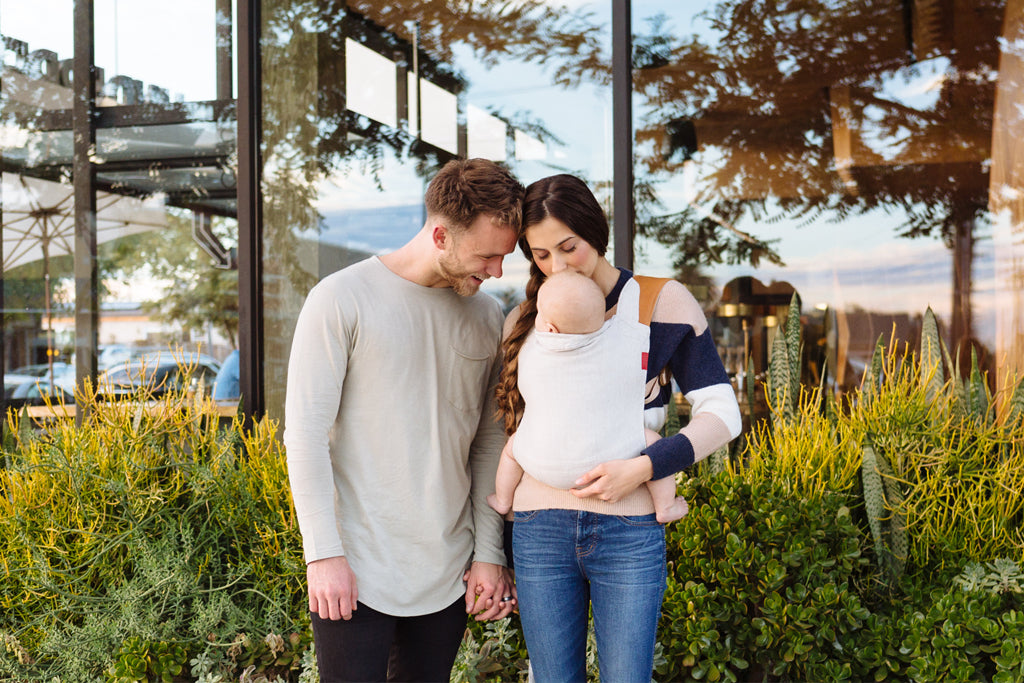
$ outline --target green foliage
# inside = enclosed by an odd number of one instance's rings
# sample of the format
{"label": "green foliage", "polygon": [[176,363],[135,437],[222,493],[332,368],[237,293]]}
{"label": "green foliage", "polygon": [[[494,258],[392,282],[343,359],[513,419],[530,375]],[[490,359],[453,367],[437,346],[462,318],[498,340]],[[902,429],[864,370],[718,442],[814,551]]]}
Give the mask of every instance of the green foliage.
{"label": "green foliage", "polygon": [[[801,374],[776,337],[769,373],[773,415],[771,427],[755,426],[742,469],[747,477],[774,478],[801,495],[818,495],[827,489],[861,498],[853,506],[855,518],[863,519],[872,535],[875,559],[881,574],[890,585],[904,571],[925,573],[1001,556],[1024,557],[1024,538],[1018,528],[1024,513],[1024,419],[1024,383],[1007,383],[1015,389],[1006,402],[1004,419],[997,418],[997,406],[974,356],[969,377],[963,378],[956,373],[957,366],[939,337],[933,313],[925,313],[920,356],[884,346],[880,336],[859,392],[847,398],[842,410],[837,411],[823,391],[804,393],[795,406],[778,398],[779,378]],[[856,460],[861,476],[850,467]]]}
{"label": "green foliage", "polygon": [[800,395],[801,385],[801,374],[792,370],[799,368],[802,354],[801,329],[801,301],[798,293],[794,291],[785,321],[783,331],[785,338],[790,380],[789,393],[794,406]]}
{"label": "green foliage", "polygon": [[921,377],[927,388],[926,395],[929,401],[934,401],[941,394],[945,379],[942,362],[942,343],[938,331],[937,321],[932,310],[929,306],[925,313],[922,326],[922,334],[920,354]]}
{"label": "green foliage", "polygon": [[[838,405],[822,387],[787,402],[781,379],[801,374],[788,352],[790,340],[773,342],[768,390],[773,420],[754,426],[743,458],[731,465],[728,478],[694,484],[715,493],[678,526],[688,536],[678,548],[697,559],[680,571],[665,606],[669,621],[667,680],[969,680],[1014,681],[1024,679],[1024,648],[1021,643],[1024,536],[1020,530],[1024,507],[1024,383],[1007,381],[1012,390],[1002,403],[1002,415],[974,356],[969,374],[963,378],[939,337],[933,314],[926,312],[919,357],[878,342],[860,390]],[[772,534],[766,519],[801,517],[781,542],[784,552],[805,546],[807,532],[823,526],[821,504],[841,505],[860,540],[861,559],[871,563],[853,575],[826,564],[843,558],[831,550],[819,565],[817,581],[830,587],[806,585],[769,591],[773,556],[764,550]],[[843,587],[848,591],[852,629],[829,642],[814,638],[834,627],[806,599]],[[731,499],[716,487],[733,488],[743,492]],[[834,544],[838,530],[830,527],[823,532]],[[749,518],[737,514],[736,508],[756,510]]]}
{"label": "green foliage", "polygon": [[669,575],[660,631],[665,660],[657,671],[660,678],[675,681],[698,680],[719,681],[757,680],[766,675],[778,680],[823,680],[832,678],[836,664],[854,658],[859,630],[868,613],[853,587],[867,567],[860,549],[864,540],[841,496],[829,495],[810,500],[795,499],[784,487],[768,481],[746,482],[740,476],[729,474],[706,480],[689,480],[686,493],[691,507],[690,514],[667,531]]}
{"label": "green foliage", "polygon": [[799,374],[795,366],[791,366],[791,357],[789,343],[784,334],[776,333],[773,339],[770,354],[766,394],[769,398],[769,404],[772,411],[773,422],[778,423],[792,418],[797,394],[793,390],[793,376],[796,375],[799,383]]}
{"label": "green foliage", "polygon": [[966,591],[986,591],[999,594],[1008,593],[1024,594],[1024,575],[1017,563],[1005,558],[997,558],[991,562],[985,563],[971,562],[964,569],[954,580],[954,584]]}
{"label": "green foliage", "polygon": [[905,515],[902,508],[903,497],[898,484],[884,455],[878,455],[870,442],[863,445],[862,477],[864,505],[875,546],[876,558],[882,570],[892,581],[903,574],[907,558],[907,532]]}
{"label": "green foliage", "polygon": [[[274,423],[265,420],[246,430],[238,420],[221,430],[215,406],[204,399],[172,395],[146,405],[128,400],[90,403],[85,395],[78,407],[87,415],[81,428],[66,420],[49,423],[44,431],[25,431],[24,420],[14,419],[9,433],[15,447],[4,452],[8,465],[0,473],[0,550],[6,578],[0,585],[0,632],[18,647],[0,655],[0,675],[29,680],[58,677],[65,681],[128,680],[170,680],[179,676],[190,658],[213,647],[228,651],[240,633],[308,633],[303,580],[305,571],[287,483],[284,455]],[[298,670],[310,637],[295,635],[284,653],[259,639],[239,652],[232,665],[282,673]]]}
{"label": "green foliage", "polygon": [[[667,530],[669,574],[656,661],[660,680],[776,680],[1024,680],[1024,579],[1019,563],[1024,557],[1024,382],[997,401],[974,362],[968,378],[957,376],[947,349],[925,327],[920,358],[878,344],[861,392],[838,404],[822,387],[798,393],[791,381],[800,374],[795,308],[773,346],[770,392],[775,419],[752,426],[743,454],[719,452],[680,485],[692,512]],[[34,430],[25,417],[13,416],[5,433],[0,474],[0,559],[6,575],[0,589],[0,678],[16,680],[109,681],[315,681],[317,676],[306,609],[301,547],[289,497],[285,461],[274,423],[265,419],[246,430],[237,418],[225,427],[205,399],[174,394],[145,405],[131,400],[94,403],[82,395],[83,426],[60,420]],[[527,656],[516,617],[488,625],[471,621],[452,677],[459,681],[512,681],[526,678]],[[588,656],[590,680],[598,678],[592,644]]]}
{"label": "green foliage", "polygon": [[162,642],[154,643],[144,643],[137,637],[129,637],[121,646],[116,656],[115,662],[107,671],[107,680],[111,683],[133,683],[137,681],[159,680],[169,683],[181,672],[187,659],[186,650],[179,644]]}
{"label": "green foliage", "polygon": [[451,679],[452,683],[476,683],[514,681],[525,681],[527,677],[527,652],[518,621],[518,614],[511,617],[493,622],[480,622],[472,621],[467,629],[454,666]]}

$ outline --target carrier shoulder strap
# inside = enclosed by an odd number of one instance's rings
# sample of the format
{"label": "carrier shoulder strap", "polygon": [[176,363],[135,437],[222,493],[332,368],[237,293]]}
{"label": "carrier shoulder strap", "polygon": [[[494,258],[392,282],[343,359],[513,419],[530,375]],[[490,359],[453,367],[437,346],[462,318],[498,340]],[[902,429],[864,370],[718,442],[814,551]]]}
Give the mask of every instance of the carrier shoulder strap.
{"label": "carrier shoulder strap", "polygon": [[672,278],[664,278],[634,275],[634,279],[638,282],[640,288],[639,311],[639,321],[645,325],[650,326],[653,314],[654,307],[662,289]]}

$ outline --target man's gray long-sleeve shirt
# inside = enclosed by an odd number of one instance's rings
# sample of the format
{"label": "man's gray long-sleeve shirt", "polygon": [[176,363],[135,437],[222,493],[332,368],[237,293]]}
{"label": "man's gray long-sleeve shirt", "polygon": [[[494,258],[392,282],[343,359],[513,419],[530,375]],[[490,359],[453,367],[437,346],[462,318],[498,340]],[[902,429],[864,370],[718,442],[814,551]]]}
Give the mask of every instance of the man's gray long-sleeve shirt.
{"label": "man's gray long-sleeve shirt", "polygon": [[465,592],[461,576],[471,560],[504,565],[501,518],[486,505],[505,435],[494,417],[493,388],[501,365],[498,353],[503,317],[496,301],[483,293],[463,298],[448,288],[423,287],[394,274],[376,256],[324,278],[309,294],[297,322],[289,364],[284,437],[290,480],[307,562],[344,554],[356,576],[360,603],[394,616],[422,615],[444,609]]}

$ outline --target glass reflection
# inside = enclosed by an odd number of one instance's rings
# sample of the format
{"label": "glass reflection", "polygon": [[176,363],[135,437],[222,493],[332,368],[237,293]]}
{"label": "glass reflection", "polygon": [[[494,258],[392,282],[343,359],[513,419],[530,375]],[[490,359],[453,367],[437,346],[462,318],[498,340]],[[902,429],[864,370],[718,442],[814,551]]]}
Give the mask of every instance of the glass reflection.
{"label": "glass reflection", "polygon": [[[735,279],[754,278],[768,288],[791,286],[804,301],[805,336],[827,340],[831,380],[838,389],[856,385],[878,337],[917,344],[921,316],[929,305],[940,319],[947,344],[962,348],[968,368],[972,348],[986,370],[994,369],[995,299],[989,181],[992,162],[992,120],[1005,1],[986,0],[961,6],[867,0],[776,4],[739,0],[710,1],[684,5],[652,2],[634,6],[634,69],[639,269],[672,274],[688,282],[713,314],[734,302],[727,299]],[[771,313],[746,319],[749,334],[769,333]],[[734,354],[737,330],[722,342],[724,354]],[[753,351],[754,372],[764,372],[764,354]]]}
{"label": "glass reflection", "polygon": [[[237,345],[237,275],[235,271],[235,126],[231,68],[232,5],[224,0],[184,0],[171,4],[95,0],[96,145],[89,152],[96,171],[99,288],[90,307],[99,311],[98,362],[100,371],[152,350],[203,351],[214,365]],[[73,4],[72,0],[1,0],[0,5],[4,48],[0,129],[3,144],[4,328],[3,360],[6,378],[45,359],[54,369],[48,385],[69,392],[76,382],[72,356],[76,353],[75,260],[74,235],[73,148]],[[39,248],[29,253],[18,247],[28,239],[23,227],[32,223]]]}
{"label": "glass reflection", "polygon": [[[456,16],[444,2],[338,2],[330,0],[267,0],[263,3],[264,157],[264,280],[267,410],[272,416],[282,417],[287,357],[295,317],[308,290],[320,278],[357,260],[398,247],[422,227],[424,181],[452,156],[481,156],[506,162],[524,183],[564,170],[588,178],[595,188],[608,190],[611,176],[608,3],[577,3],[570,9],[518,2],[514,12],[484,3],[465,7]],[[487,290],[511,307],[529,275],[524,257],[517,254],[506,258],[503,278]],[[351,61],[353,53],[380,66],[373,93],[390,93],[373,100],[376,114],[360,98],[370,97]]]}

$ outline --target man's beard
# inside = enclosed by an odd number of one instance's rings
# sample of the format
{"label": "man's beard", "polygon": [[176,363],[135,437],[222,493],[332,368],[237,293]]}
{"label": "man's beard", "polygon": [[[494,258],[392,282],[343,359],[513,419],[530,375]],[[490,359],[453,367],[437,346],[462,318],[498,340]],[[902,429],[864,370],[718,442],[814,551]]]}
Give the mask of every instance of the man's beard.
{"label": "man's beard", "polygon": [[455,293],[461,296],[472,296],[479,290],[480,281],[474,278],[474,274],[462,268],[462,264],[454,254],[445,254],[438,259],[440,274],[451,287]]}

